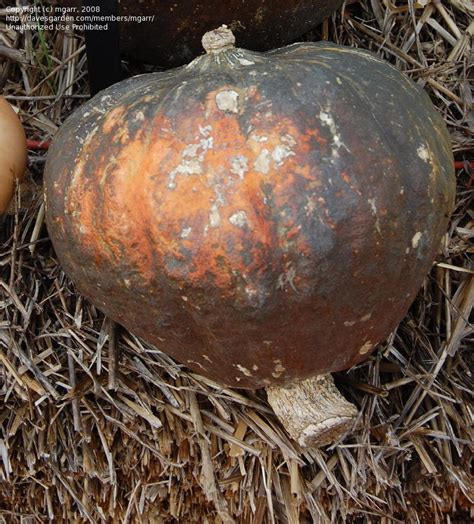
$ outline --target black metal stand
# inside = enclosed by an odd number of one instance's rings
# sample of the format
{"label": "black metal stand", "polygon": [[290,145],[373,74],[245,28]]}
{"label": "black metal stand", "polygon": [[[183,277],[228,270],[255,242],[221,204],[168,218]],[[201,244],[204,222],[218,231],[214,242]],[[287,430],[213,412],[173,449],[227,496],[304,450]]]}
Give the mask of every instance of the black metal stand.
{"label": "black metal stand", "polygon": [[84,15],[97,15],[103,20],[99,20],[98,24],[107,24],[107,30],[93,29],[85,30],[85,36],[90,87],[91,95],[95,95],[99,91],[121,80],[122,76],[118,22],[114,21],[105,21],[103,17],[111,15],[118,15],[118,1],[116,0],[82,0],[83,7],[99,7],[100,12],[81,13]]}

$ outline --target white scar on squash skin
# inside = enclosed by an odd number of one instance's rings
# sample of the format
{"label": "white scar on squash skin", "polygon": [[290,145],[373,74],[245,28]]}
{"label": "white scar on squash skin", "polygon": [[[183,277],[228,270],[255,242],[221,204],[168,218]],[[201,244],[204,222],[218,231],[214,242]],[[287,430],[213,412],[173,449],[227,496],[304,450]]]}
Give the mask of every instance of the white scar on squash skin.
{"label": "white scar on squash skin", "polygon": [[203,164],[207,151],[213,148],[213,138],[209,135],[212,128],[210,125],[203,128],[201,126],[198,131],[203,138],[196,137],[199,141],[195,143],[187,145],[182,152],[182,156],[181,163],[168,174],[168,189],[172,190],[176,188],[176,179],[178,175],[190,176],[191,175],[199,175],[203,173]]}
{"label": "white scar on squash skin", "polygon": [[274,368],[275,371],[271,375],[275,378],[279,378],[286,370],[286,369],[282,364],[280,359],[275,359],[277,360],[272,361],[276,364]]}
{"label": "white scar on squash skin", "polygon": [[239,95],[236,91],[230,90],[221,91],[217,93],[215,98],[217,107],[221,110],[225,112],[237,113],[239,112],[238,101]]}
{"label": "white scar on squash skin", "polygon": [[330,115],[329,110],[325,111],[321,110],[319,116],[320,120],[327,126],[328,126],[333,138],[333,143],[335,147],[332,152],[332,155],[335,157],[339,156],[338,149],[343,145],[334,120],[332,116]]}
{"label": "white scar on squash skin", "polygon": [[258,290],[253,287],[248,285],[248,286],[245,287],[245,292],[249,298],[250,300],[257,296],[258,296]]}
{"label": "white scar on squash skin", "polygon": [[242,155],[238,155],[233,157],[232,157],[230,161],[231,165],[230,171],[234,174],[238,175],[241,180],[243,180],[245,174],[249,171],[248,164],[248,158]]}
{"label": "white scar on squash skin", "polygon": [[209,220],[209,224],[205,226],[204,230],[204,234],[207,235],[208,229],[209,227],[214,228],[219,228],[221,223],[221,219],[219,207],[226,204],[224,196],[221,191],[222,187],[219,183],[214,183],[213,186],[214,192],[216,197],[210,209]]}
{"label": "white scar on squash skin", "polygon": [[271,159],[269,150],[267,149],[263,149],[259,154],[255,161],[254,162],[254,170],[263,174],[268,174],[268,173],[270,169],[270,159]]}
{"label": "white scar on squash skin", "polygon": [[314,193],[308,196],[306,196],[307,202],[304,207],[305,213],[306,211],[306,216],[311,216],[314,212],[316,210],[317,206],[315,199],[315,195]]}
{"label": "white scar on squash skin", "polygon": [[257,133],[252,133],[249,138],[254,141],[257,142],[267,142],[268,140],[268,136],[260,135],[255,134]]}
{"label": "white scar on squash skin", "polygon": [[242,228],[250,224],[249,223],[248,217],[245,211],[242,210],[235,213],[231,216],[230,215],[229,221],[231,224],[236,226]]}
{"label": "white scar on squash skin", "polygon": [[380,235],[381,231],[379,219],[377,214],[377,210],[375,198],[372,199],[368,199],[368,202],[371,208],[372,212],[372,214],[376,217],[375,228]]}
{"label": "white scar on squash skin", "polygon": [[[101,98],[101,104],[107,104],[112,100],[112,96],[110,95],[103,95]],[[97,105],[96,108],[98,109]]]}
{"label": "white scar on squash skin", "polygon": [[414,249],[418,247],[420,240],[423,234],[422,232],[417,232],[412,238],[411,242],[412,246]]}
{"label": "white scar on squash skin", "polygon": [[359,350],[359,353],[362,355],[368,353],[373,346],[373,344],[371,341],[367,341]]}
{"label": "white scar on squash skin", "polygon": [[208,125],[203,127],[199,126],[199,132],[203,137],[207,138],[209,137],[212,130],[212,126],[210,125]]}
{"label": "white scar on squash skin", "polygon": [[190,227],[185,227],[187,228],[183,228],[183,230],[181,232],[180,237],[184,239],[188,237],[192,231],[192,228]]}
{"label": "white scar on squash skin", "polygon": [[143,111],[140,110],[135,113],[135,120],[139,121],[143,121],[145,120],[145,116],[143,112]]}
{"label": "white scar on squash skin", "polygon": [[[361,318],[360,317],[359,322],[366,322],[371,319],[372,315],[372,313],[368,313]],[[349,327],[353,327],[356,323],[356,321],[344,321],[344,326]]]}
{"label": "white scar on squash skin", "polygon": [[293,148],[296,144],[295,139],[291,135],[287,134],[281,137],[282,144],[277,145],[272,152],[272,157],[275,163],[278,167],[282,165],[285,159],[291,156],[295,156],[295,151],[294,153]]}
{"label": "white scar on squash skin", "polygon": [[216,228],[220,226],[221,220],[218,205],[214,203],[211,207],[211,209],[209,217],[209,226],[213,228]]}
{"label": "white scar on squash skin", "polygon": [[420,145],[417,149],[417,154],[420,159],[427,163],[431,163],[431,157],[429,149],[426,145]]}
{"label": "white scar on squash skin", "polygon": [[[256,171],[265,175],[269,173],[271,165],[272,159],[277,167],[280,167],[287,158],[293,156],[296,154],[293,149],[296,144],[296,140],[291,135],[287,134],[280,137],[280,144],[276,145],[271,152],[266,148],[261,150],[256,159],[254,160],[253,167]],[[259,135],[252,133],[249,138],[255,142],[267,142],[269,137]]]}
{"label": "white scar on squash skin", "polygon": [[245,376],[250,377],[252,376],[252,374],[248,369],[243,366],[239,364],[236,364],[235,367],[237,367],[241,373],[243,373]]}
{"label": "white scar on squash skin", "polygon": [[372,211],[372,212],[375,216],[377,214],[377,210],[375,200],[375,198],[371,199],[368,199],[368,203],[370,204]]}
{"label": "white scar on squash skin", "polygon": [[254,65],[255,63],[255,62],[248,60],[244,58],[239,58],[238,60],[240,64],[246,66],[250,65]]}

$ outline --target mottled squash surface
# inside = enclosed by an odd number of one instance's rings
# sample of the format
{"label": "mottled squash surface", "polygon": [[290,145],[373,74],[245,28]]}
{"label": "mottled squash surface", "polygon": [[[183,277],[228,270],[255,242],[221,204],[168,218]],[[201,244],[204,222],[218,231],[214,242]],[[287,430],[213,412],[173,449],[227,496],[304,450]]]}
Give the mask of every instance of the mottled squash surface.
{"label": "mottled squash surface", "polygon": [[[177,66],[188,62],[202,53],[201,38],[203,34],[223,24],[227,24],[233,31],[242,47],[260,51],[277,47],[289,43],[315,27],[340,7],[342,0],[141,0],[118,0],[119,15],[128,16],[154,16],[153,21],[137,22],[131,20],[120,24],[121,42],[123,52],[129,57],[150,63],[165,66]],[[62,5],[80,5],[80,0],[59,0]]]}
{"label": "mottled squash surface", "polygon": [[251,388],[284,383],[349,367],[367,356],[376,343],[384,339],[405,315],[435,257],[453,206],[455,186],[450,140],[442,120],[423,91],[396,70],[370,53],[326,43],[306,43],[263,54],[231,48],[204,56],[179,69],[131,78],[100,93],[65,122],[54,141],[45,170],[48,229],[59,259],[82,293],[114,320],[198,372],[229,386]]}

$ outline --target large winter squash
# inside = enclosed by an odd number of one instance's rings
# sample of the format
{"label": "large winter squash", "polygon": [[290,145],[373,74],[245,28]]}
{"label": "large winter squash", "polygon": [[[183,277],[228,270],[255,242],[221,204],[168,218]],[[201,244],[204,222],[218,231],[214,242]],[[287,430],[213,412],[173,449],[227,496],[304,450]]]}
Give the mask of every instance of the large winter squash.
{"label": "large winter squash", "polygon": [[[235,388],[269,387],[270,400],[283,410],[282,394],[298,404],[302,380],[304,399],[320,379],[310,378],[350,367],[366,357],[376,344],[390,333],[408,310],[438,250],[453,205],[454,189],[453,161],[449,137],[442,120],[423,91],[392,67],[369,52],[325,43],[305,43],[262,54],[234,48],[232,33],[223,27],[206,35],[203,42],[208,53],[182,68],[131,78],[100,93],[69,118],[56,136],[45,167],[48,228],[61,263],[83,293],[112,318],[198,372]],[[344,427],[353,413],[348,407]],[[315,395],[309,406],[325,396]],[[311,428],[299,440],[304,444]]]}
{"label": "large winter squash", "polygon": [[[153,64],[165,66],[174,66],[186,63],[202,53],[201,38],[204,33],[226,23],[232,28],[243,47],[255,50],[264,50],[277,47],[290,42],[313,28],[332,13],[342,4],[342,0],[168,0],[119,0],[118,4],[120,16],[131,17],[120,23],[121,40],[124,53],[130,57]],[[80,5],[80,0],[61,0],[62,5]],[[136,17],[153,17],[152,20],[138,22]],[[101,15],[95,12],[88,13],[81,11],[81,15]]]}

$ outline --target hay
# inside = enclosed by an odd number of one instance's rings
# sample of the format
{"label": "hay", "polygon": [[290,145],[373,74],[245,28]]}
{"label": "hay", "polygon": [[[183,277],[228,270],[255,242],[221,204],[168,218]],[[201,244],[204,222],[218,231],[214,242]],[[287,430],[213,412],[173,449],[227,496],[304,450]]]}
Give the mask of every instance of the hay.
{"label": "hay", "polygon": [[[472,97],[468,80],[473,26],[470,0],[425,0],[415,3],[374,0],[348,4],[306,39],[325,39],[375,51],[424,87],[449,126],[457,163],[458,187],[457,206],[437,260],[409,312],[396,331],[361,366],[335,377],[341,389],[361,409],[355,432],[334,446],[305,452],[289,439],[266,403],[264,393],[228,390],[187,370],[110,321],[80,296],[59,267],[45,230],[41,186],[45,150],[30,151],[29,180],[18,189],[12,214],[0,221],[0,522],[190,522],[295,523],[316,522],[470,522],[474,515],[472,366],[473,328],[468,319],[474,302],[474,232],[472,150]],[[18,110],[31,140],[49,140],[67,116],[86,99],[88,94],[84,40],[76,34],[17,34],[4,28],[6,3],[0,3],[0,83],[3,93]],[[127,64],[131,73],[145,71],[144,65]]]}

